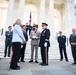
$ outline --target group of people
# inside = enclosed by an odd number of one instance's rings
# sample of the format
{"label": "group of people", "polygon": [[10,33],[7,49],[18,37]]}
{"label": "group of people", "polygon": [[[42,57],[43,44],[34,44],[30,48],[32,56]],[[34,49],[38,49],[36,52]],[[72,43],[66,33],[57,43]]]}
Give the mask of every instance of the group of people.
{"label": "group of people", "polygon": [[[10,31],[6,31],[5,34],[6,37],[5,42],[5,46],[4,57],[6,57],[7,53],[7,47],[9,49],[8,52],[8,57],[11,57],[10,66],[11,69],[14,69],[19,70],[20,68],[20,66],[16,63],[20,62],[18,61],[25,62],[24,60],[25,50],[28,39],[27,31],[26,30],[26,26],[21,24],[21,20],[19,19],[18,18],[14,24],[13,31],[11,26],[8,27],[8,29]],[[35,50],[35,63],[38,63],[38,47],[42,48],[41,49],[41,53],[42,63],[39,64],[42,65],[48,65],[48,50],[50,46],[50,40],[49,42],[50,36],[50,31],[51,30],[47,29],[48,24],[44,23],[42,23],[42,28],[43,30],[40,34],[40,31],[38,31],[38,25],[36,24],[34,25],[33,30],[32,29],[30,33],[31,45],[31,57],[29,63],[33,62],[33,55]],[[10,46],[12,45],[12,51],[10,51],[11,46],[10,48]]]}
{"label": "group of people", "polygon": [[[17,19],[13,26],[13,30],[12,31],[12,26],[10,26],[8,27],[8,31],[5,32],[6,39],[5,40],[5,44],[4,57],[6,57],[7,53],[7,47],[8,49],[8,57],[9,57],[11,58],[10,63],[10,68],[13,69],[19,70],[20,68],[17,63],[20,61],[22,62],[26,62],[24,60],[25,51],[28,39],[27,31],[27,27],[26,25],[22,25],[21,20],[19,19]],[[38,31],[38,25],[36,24],[34,24],[33,28],[29,34],[30,35],[31,43],[31,57],[29,63],[32,63],[33,62],[33,58],[34,52],[35,50],[35,63],[38,63],[38,49],[40,46],[41,53],[42,63],[41,61],[40,65],[44,66],[48,65],[48,53],[50,45],[50,40],[49,42],[50,36],[50,31],[51,30],[47,29],[48,24],[46,23],[42,23],[42,25],[41,25],[43,30],[41,31],[43,32]],[[63,32],[59,31],[59,37],[58,35],[57,40],[59,44],[60,57],[60,61],[64,60],[63,59],[63,51],[64,53],[65,59],[68,63],[68,59],[66,49],[66,36],[61,33]],[[73,57],[74,61],[75,62],[72,64],[76,64],[76,29],[72,29],[73,34],[70,35],[69,39],[71,47]],[[12,45],[12,51],[10,51],[11,47]]]}
{"label": "group of people", "polygon": [[[66,49],[66,36],[61,34],[63,33],[60,31],[59,32],[60,35],[59,35],[57,40],[59,44],[60,57],[60,61],[64,60],[63,59],[63,54],[64,52],[65,59],[68,63],[68,59]],[[72,30],[72,34],[70,35],[69,40],[71,47],[72,54],[74,62],[71,64],[75,65],[76,63],[76,29],[74,27]]]}

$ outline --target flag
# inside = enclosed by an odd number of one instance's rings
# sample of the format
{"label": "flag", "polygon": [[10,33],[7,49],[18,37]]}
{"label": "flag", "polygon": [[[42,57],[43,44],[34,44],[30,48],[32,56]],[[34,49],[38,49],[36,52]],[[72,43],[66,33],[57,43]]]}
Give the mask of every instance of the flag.
{"label": "flag", "polygon": [[30,26],[31,25],[31,21],[32,15],[31,17],[31,13],[30,11],[29,22]]}

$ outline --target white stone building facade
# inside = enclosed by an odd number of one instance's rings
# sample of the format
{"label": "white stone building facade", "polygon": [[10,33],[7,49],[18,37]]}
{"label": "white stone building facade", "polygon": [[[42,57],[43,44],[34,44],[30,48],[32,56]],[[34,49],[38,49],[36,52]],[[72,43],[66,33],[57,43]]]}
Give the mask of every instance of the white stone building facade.
{"label": "white stone building facade", "polygon": [[8,29],[6,28],[10,25],[14,25],[13,24],[17,18],[20,18],[21,19],[23,24],[27,24],[25,23],[29,21],[29,14],[31,11],[32,15],[32,24],[35,23],[39,25],[39,30],[41,30],[41,23],[44,22],[48,23],[49,26],[48,27],[51,31],[51,37],[56,37],[57,34],[59,30],[63,31],[64,35],[65,34],[68,38],[71,32],[72,28],[74,28],[76,23],[75,21],[76,21],[75,7],[74,0],[0,0],[0,29],[3,28],[6,30]]}

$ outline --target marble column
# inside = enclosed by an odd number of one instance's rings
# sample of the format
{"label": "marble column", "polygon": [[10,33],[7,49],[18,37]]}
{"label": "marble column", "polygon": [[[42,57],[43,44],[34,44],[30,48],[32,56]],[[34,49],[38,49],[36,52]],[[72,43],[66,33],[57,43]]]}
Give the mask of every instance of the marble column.
{"label": "marble column", "polygon": [[14,1],[16,0],[9,0],[8,9],[7,15],[7,19],[5,28],[7,31],[8,27],[9,26],[11,25],[12,27],[13,23],[13,19],[14,7]]}
{"label": "marble column", "polygon": [[19,6],[19,2],[20,1],[14,3],[14,18],[13,22],[17,21],[15,20],[18,19],[18,14]]}
{"label": "marble column", "polygon": [[39,24],[41,27],[42,22],[45,22],[45,0],[40,0],[40,11],[39,16],[40,14],[39,19],[40,23],[39,21],[40,24]]}
{"label": "marble column", "polygon": [[38,15],[38,22],[39,28],[38,26],[39,31],[42,31],[42,27],[41,26],[42,22],[45,22],[45,0],[40,0],[40,5]]}
{"label": "marble column", "polygon": [[2,23],[3,13],[3,9],[0,9],[0,30],[3,28]]}
{"label": "marble column", "polygon": [[65,29],[67,37],[69,37],[69,36],[72,32],[72,28],[76,28],[75,21],[75,11],[74,4],[74,0],[66,0],[65,5],[65,22],[66,26]]}
{"label": "marble column", "polygon": [[25,4],[25,0],[20,0],[19,5],[18,17],[18,18],[22,20],[23,23],[24,14]]}
{"label": "marble column", "polygon": [[49,20],[48,28],[50,29],[51,33],[51,40],[53,41],[55,39],[54,34],[54,0],[49,0],[49,18],[48,16]]}

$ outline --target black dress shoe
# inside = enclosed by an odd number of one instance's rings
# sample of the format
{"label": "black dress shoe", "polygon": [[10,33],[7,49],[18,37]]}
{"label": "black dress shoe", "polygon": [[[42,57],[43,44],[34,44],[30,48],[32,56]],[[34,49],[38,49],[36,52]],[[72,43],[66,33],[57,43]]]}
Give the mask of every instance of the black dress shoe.
{"label": "black dress shoe", "polygon": [[44,64],[41,66],[48,66],[48,64]]}
{"label": "black dress shoe", "polygon": [[4,57],[6,57],[5,54]]}
{"label": "black dress shoe", "polygon": [[10,57],[10,55],[7,56]]}
{"label": "black dress shoe", "polygon": [[76,65],[75,61],[73,64],[72,62],[72,65]]}
{"label": "black dress shoe", "polygon": [[21,62],[26,62],[23,60],[21,60]]}
{"label": "black dress shoe", "polygon": [[42,66],[47,66],[49,64],[41,63],[39,64]]}
{"label": "black dress shoe", "polygon": [[45,63],[40,63],[38,64],[43,65]]}
{"label": "black dress shoe", "polygon": [[29,63],[32,63],[33,61],[34,60],[30,60]]}
{"label": "black dress shoe", "polygon": [[18,67],[10,67],[10,69],[15,70],[19,70],[20,68],[20,66],[16,66]]}
{"label": "black dress shoe", "polygon": [[35,63],[38,63],[38,61],[35,61]]}
{"label": "black dress shoe", "polygon": [[66,62],[69,62],[67,59]]}
{"label": "black dress shoe", "polygon": [[20,69],[20,66],[16,66],[19,67]]}
{"label": "black dress shoe", "polygon": [[39,63],[41,65],[44,63]]}
{"label": "black dress shoe", "polygon": [[63,59],[60,59],[60,61],[63,61]]}

